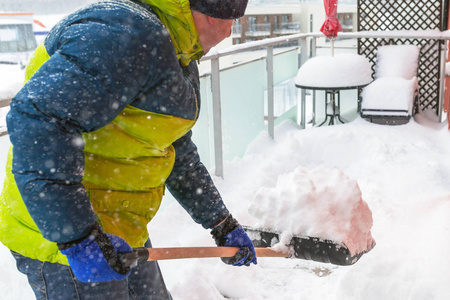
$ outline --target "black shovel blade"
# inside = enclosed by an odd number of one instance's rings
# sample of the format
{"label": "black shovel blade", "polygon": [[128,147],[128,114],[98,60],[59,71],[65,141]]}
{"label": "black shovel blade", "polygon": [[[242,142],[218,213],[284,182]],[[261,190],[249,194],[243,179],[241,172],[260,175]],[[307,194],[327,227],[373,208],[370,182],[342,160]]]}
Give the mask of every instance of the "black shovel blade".
{"label": "black shovel blade", "polygon": [[[329,240],[326,240],[315,237],[294,237],[291,240],[289,246],[291,246],[293,251],[292,256],[295,258],[325,263],[330,263],[335,265],[346,266],[352,265],[357,262],[362,255],[368,252],[368,251],[352,255],[346,246]],[[246,226],[242,226],[252,240],[255,247],[270,247],[279,242],[279,234],[270,230],[258,229]]]}

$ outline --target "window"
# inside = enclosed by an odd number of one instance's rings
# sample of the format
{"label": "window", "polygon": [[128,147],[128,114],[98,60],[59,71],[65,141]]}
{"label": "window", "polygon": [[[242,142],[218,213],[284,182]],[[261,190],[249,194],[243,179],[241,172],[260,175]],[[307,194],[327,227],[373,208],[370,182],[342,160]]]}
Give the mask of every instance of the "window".
{"label": "window", "polygon": [[347,31],[352,31],[353,27],[353,15],[350,13],[340,13],[336,15],[342,27],[344,32]]}
{"label": "window", "polygon": [[249,22],[249,30],[252,31],[256,31],[256,25],[257,23],[256,16],[249,16],[248,20]]}
{"label": "window", "polygon": [[232,32],[233,36],[240,36],[242,31],[241,28],[241,23],[239,19],[236,19],[232,27]]}
{"label": "window", "polygon": [[0,25],[0,53],[15,52],[31,51],[35,49],[37,45],[33,32],[32,25],[30,24],[9,24],[5,25]]}

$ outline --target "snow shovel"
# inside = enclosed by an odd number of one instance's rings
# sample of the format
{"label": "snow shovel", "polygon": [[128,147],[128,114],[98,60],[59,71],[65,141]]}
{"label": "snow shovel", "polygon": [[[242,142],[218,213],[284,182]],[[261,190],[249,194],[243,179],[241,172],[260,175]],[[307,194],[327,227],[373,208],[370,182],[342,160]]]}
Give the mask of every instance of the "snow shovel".
{"label": "snow shovel", "polygon": [[[243,226],[245,230],[253,241],[257,257],[276,257],[295,258],[346,266],[356,263],[362,255],[370,250],[352,256],[346,246],[328,240],[324,240],[313,237],[293,237],[289,245],[292,249],[291,253],[287,253],[277,252],[269,248],[279,241],[279,234],[275,232]],[[142,247],[138,248],[134,248],[132,253],[119,253],[119,258],[124,266],[135,266],[139,263],[147,261],[151,261],[172,259],[193,258],[222,257],[232,257],[240,249],[236,247],[199,247],[149,248]]]}
{"label": "snow shovel", "polygon": [[[325,263],[330,263],[335,265],[346,266],[352,265],[360,259],[362,255],[370,251],[375,245],[375,243],[372,244],[370,249],[354,255],[352,255],[347,247],[343,244],[337,243],[331,240],[322,239],[317,237],[303,237],[293,236],[288,245],[292,249],[290,258],[294,257],[295,258]],[[279,242],[279,233],[269,230],[258,229],[246,226],[242,226],[252,240],[255,247],[270,247]]]}

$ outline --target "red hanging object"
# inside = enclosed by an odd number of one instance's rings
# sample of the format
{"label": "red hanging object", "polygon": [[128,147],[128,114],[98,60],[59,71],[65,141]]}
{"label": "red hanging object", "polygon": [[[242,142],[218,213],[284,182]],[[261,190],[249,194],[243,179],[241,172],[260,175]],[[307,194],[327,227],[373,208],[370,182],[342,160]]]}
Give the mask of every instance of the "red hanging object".
{"label": "red hanging object", "polygon": [[333,38],[336,37],[338,32],[342,31],[342,27],[337,17],[337,4],[338,0],[324,0],[324,5],[325,9],[326,17],[325,21],[320,29],[320,30],[325,36],[329,38]]}

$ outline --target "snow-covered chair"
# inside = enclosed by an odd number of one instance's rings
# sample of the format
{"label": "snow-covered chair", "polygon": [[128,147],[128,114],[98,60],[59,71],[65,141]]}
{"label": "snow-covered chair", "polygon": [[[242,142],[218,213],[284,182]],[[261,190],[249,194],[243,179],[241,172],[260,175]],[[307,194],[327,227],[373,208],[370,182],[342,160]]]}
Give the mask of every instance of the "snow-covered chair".
{"label": "snow-covered chair", "polygon": [[418,105],[418,85],[417,74],[420,50],[416,45],[389,45],[387,46],[382,46],[378,48],[375,72],[375,80],[363,89],[361,96],[362,97],[360,115],[365,119],[373,123],[393,125],[406,124],[417,111]]}

